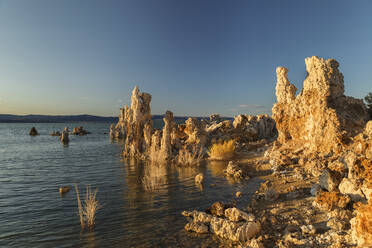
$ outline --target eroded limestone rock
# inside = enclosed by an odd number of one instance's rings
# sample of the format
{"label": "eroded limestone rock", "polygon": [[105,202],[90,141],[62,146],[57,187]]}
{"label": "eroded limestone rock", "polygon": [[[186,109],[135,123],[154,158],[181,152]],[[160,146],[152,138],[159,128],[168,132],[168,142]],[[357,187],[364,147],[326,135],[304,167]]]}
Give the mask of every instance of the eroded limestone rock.
{"label": "eroded limestone rock", "polygon": [[[254,216],[245,213],[247,217],[245,219],[241,217],[241,215],[227,215],[236,219],[235,217],[240,216],[239,218],[242,221],[233,221],[223,218],[216,217],[205,213],[193,210],[195,211],[186,211],[182,212],[182,215],[193,218],[190,223],[186,224],[185,229],[189,231],[193,231],[203,233],[207,230],[212,233],[222,238],[228,239],[237,242],[246,242],[255,237],[261,230],[261,226],[259,222],[254,221]],[[232,210],[233,211],[228,210],[228,213],[233,213],[236,211]],[[238,209],[239,213],[244,212]],[[246,221],[247,218],[250,221]]]}
{"label": "eroded limestone rock", "polygon": [[206,141],[206,136],[203,125],[202,124],[197,118],[193,118],[191,117],[187,119],[185,123],[186,125],[184,131],[187,136],[187,138],[186,143],[191,144],[198,144],[205,145]]}
{"label": "eroded limestone rock", "polygon": [[338,187],[340,192],[340,193],[344,194],[349,195],[351,200],[354,201],[365,201],[365,198],[361,188],[361,185],[358,185],[357,181],[352,179],[347,178],[343,178],[343,179],[339,185]]}
{"label": "eroded limestone rock", "polygon": [[60,139],[62,144],[67,145],[69,142],[69,133],[67,131],[63,131],[61,135],[61,138]]}
{"label": "eroded limestone rock", "polygon": [[164,123],[164,126],[162,130],[156,130],[152,136],[151,139],[151,143],[147,143],[146,140],[150,140],[149,135],[151,134],[149,125],[145,126],[144,133],[145,143],[150,145],[148,149],[149,150],[148,154],[150,160],[156,162],[161,163],[168,162],[175,158],[175,154],[173,152],[174,148],[177,143],[177,136],[173,135],[175,131],[175,125],[173,117],[173,113],[171,111],[167,111],[163,119]]}
{"label": "eroded limestone rock", "polygon": [[255,218],[253,214],[249,214],[239,209],[234,207],[235,208],[229,208],[225,210],[225,217],[229,219],[231,221],[239,221],[243,220],[248,221],[255,221]]}
{"label": "eroded limestone rock", "polygon": [[202,233],[207,233],[209,232],[208,227],[206,224],[199,222],[190,222],[185,225],[185,230],[188,231],[192,231],[194,232],[204,234]]}
{"label": "eroded limestone rock", "polygon": [[235,178],[239,179],[243,177],[243,172],[239,166],[232,161],[231,160],[228,164],[227,168],[224,171],[224,172],[227,176],[231,176]]}
{"label": "eroded limestone rock", "polygon": [[127,106],[121,113],[123,120],[123,129],[126,133],[125,141],[125,145],[123,155],[129,157],[139,158],[143,157],[150,144],[149,143],[149,137],[145,138],[145,125],[148,129],[152,129],[151,108],[150,110],[151,95],[147,93],[141,93],[136,85],[132,93],[131,100],[131,106],[128,108]]}
{"label": "eroded limestone rock", "polygon": [[302,91],[295,97],[296,89],[289,81],[287,76],[288,70],[282,67],[277,68],[277,81],[276,90],[277,102],[273,107],[272,111],[278,133],[278,139],[280,143],[292,142],[299,145],[314,151],[329,152],[340,152],[344,146],[350,142],[350,138],[356,135],[363,129],[368,117],[367,112],[362,100],[352,98],[344,95],[344,86],[343,75],[338,69],[339,64],[336,60],[332,59],[327,60],[315,56],[305,59],[306,69],[308,74],[304,82]]}

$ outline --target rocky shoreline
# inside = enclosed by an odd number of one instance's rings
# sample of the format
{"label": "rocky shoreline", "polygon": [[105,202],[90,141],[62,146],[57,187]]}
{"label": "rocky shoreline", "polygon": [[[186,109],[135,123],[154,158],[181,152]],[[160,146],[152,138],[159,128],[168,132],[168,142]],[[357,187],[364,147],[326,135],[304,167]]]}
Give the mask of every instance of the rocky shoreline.
{"label": "rocky shoreline", "polygon": [[[150,110],[151,94],[141,93],[137,87],[132,91],[132,105],[121,110],[118,123],[110,127],[110,138],[125,140],[123,154],[124,158],[145,159],[159,164],[180,163],[180,155],[197,153],[198,158],[207,159],[210,155],[210,147],[218,140],[225,141],[234,140],[234,157],[226,161],[226,176],[235,179],[260,177],[264,182],[244,210],[225,203],[215,203],[207,210],[186,210],[183,214],[190,221],[185,225],[185,230],[200,233],[211,233],[231,242],[228,246],[251,247],[372,247],[372,202],[368,203],[372,189],[372,125],[364,101],[344,95],[344,80],[337,61],[333,59],[327,60],[313,56],[305,59],[307,75],[300,93],[296,95],[297,89],[288,79],[288,69],[281,67],[277,67],[276,100],[272,110],[272,117],[265,115],[256,116],[240,115],[234,118],[233,122],[221,120],[218,115],[211,116],[209,120],[188,119],[185,124],[176,124],[173,119],[173,113],[169,111],[165,113],[163,130],[153,129]],[[244,192],[237,192],[235,201],[244,196]]]}

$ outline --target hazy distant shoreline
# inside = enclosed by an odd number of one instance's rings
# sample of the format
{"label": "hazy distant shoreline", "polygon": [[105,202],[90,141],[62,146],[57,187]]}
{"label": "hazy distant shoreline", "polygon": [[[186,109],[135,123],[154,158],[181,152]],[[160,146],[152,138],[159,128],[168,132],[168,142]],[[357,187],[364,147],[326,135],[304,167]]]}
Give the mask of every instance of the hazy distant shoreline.
{"label": "hazy distant shoreline", "polygon": [[[106,117],[90,115],[20,115],[0,114],[0,123],[63,123],[86,122],[103,122],[114,123],[118,122],[118,117]],[[184,121],[189,117],[173,117],[179,121]],[[164,115],[153,115],[152,118],[155,119],[162,119]],[[199,118],[207,118],[205,117],[196,117]],[[225,119],[230,119],[229,117]]]}

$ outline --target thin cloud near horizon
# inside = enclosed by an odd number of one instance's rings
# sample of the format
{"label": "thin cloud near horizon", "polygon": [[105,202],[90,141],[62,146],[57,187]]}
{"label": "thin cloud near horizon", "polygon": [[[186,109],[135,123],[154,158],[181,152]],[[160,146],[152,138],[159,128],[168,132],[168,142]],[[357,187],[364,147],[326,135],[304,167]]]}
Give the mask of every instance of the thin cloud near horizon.
{"label": "thin cloud near horizon", "polygon": [[263,105],[253,104],[242,104],[237,107],[241,108],[254,109],[261,109],[267,107]]}

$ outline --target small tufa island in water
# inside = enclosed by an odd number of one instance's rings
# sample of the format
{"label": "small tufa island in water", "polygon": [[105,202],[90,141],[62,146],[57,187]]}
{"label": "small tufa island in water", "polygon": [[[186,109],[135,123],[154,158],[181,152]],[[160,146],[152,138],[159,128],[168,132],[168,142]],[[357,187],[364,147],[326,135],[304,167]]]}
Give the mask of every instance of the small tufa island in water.
{"label": "small tufa island in water", "polygon": [[[176,124],[171,110],[165,113],[163,129],[154,129],[150,106],[151,94],[141,93],[136,86],[131,95],[131,106],[120,110],[118,123],[110,128],[111,139],[125,140],[122,154],[125,159],[145,160],[151,162],[152,166],[167,166],[174,164],[181,166],[196,166],[204,160],[215,160],[226,161],[225,176],[237,182],[259,176],[264,181],[251,199],[250,204],[243,209],[237,208],[235,202],[245,197],[244,192],[236,192],[236,198],[231,202],[216,202],[205,210],[186,209],[182,214],[187,220],[184,230],[201,234],[216,235],[221,241],[229,239],[231,246],[250,247],[372,247],[372,198],[372,122],[363,101],[344,95],[344,80],[337,61],[333,59],[326,60],[315,56],[305,59],[306,69],[308,74],[303,84],[303,89],[296,96],[297,88],[287,80],[288,69],[281,67],[277,68],[276,92],[277,102],[272,109],[272,116],[264,115],[253,116],[247,115],[236,116],[233,121],[221,119],[219,115],[212,115],[209,120],[190,118],[183,124]],[[203,174],[198,174],[194,182],[202,187],[204,183]]]}

